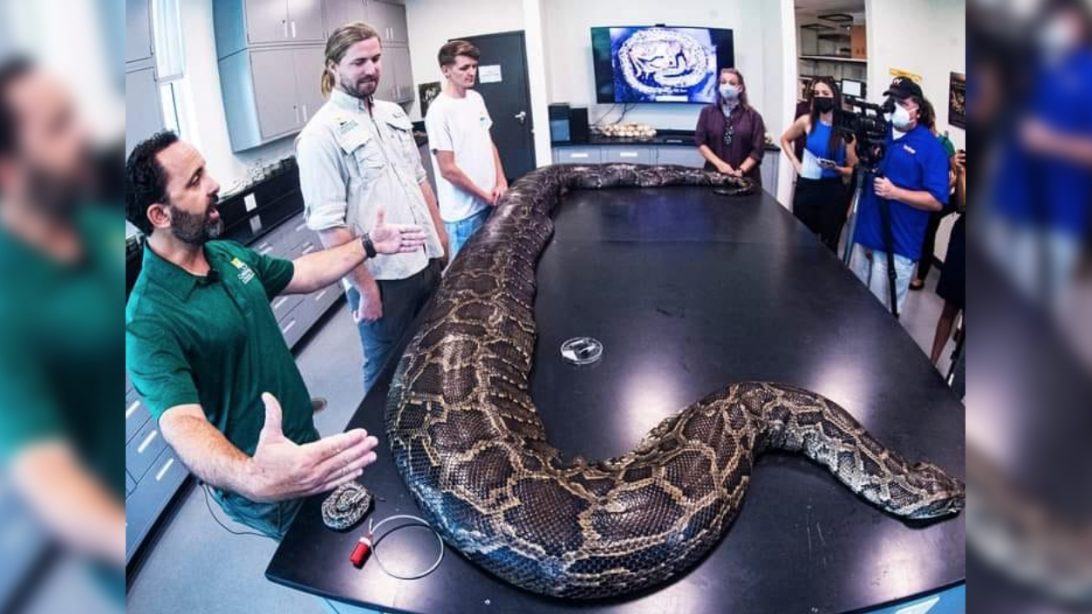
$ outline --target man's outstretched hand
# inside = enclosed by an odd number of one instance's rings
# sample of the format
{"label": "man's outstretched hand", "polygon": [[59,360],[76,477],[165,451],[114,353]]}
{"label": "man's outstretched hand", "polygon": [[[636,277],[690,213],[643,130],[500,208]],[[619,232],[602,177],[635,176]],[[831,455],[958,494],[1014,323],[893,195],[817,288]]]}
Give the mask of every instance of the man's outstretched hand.
{"label": "man's outstretched hand", "polygon": [[424,246],[427,236],[423,228],[415,225],[393,224],[388,225],[384,223],[385,213],[381,207],[377,213],[376,224],[370,234],[373,245],[378,253],[387,254],[408,253],[416,251]]}
{"label": "man's outstretched hand", "polygon": [[355,429],[302,445],[294,443],[285,436],[282,429],[282,410],[277,399],[265,392],[261,397],[265,405],[265,423],[260,433],[257,447],[248,464],[248,476],[251,487],[247,489],[252,500],[267,502],[279,501],[303,497],[331,490],[360,476],[364,468],[376,460],[377,439],[362,429]]}

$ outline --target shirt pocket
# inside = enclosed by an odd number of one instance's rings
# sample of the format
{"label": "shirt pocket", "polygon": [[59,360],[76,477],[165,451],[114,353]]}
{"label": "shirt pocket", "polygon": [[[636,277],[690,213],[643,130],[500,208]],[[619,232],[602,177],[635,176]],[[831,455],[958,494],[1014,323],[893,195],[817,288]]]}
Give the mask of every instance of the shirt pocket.
{"label": "shirt pocket", "polygon": [[406,116],[391,116],[385,120],[397,140],[399,153],[401,154],[411,170],[416,170],[417,165],[420,161],[418,149],[412,131],[412,124]]}
{"label": "shirt pocket", "polygon": [[380,144],[375,136],[361,127],[342,133],[337,137],[338,145],[345,154],[351,157],[352,165],[351,174],[353,178],[367,185],[376,180],[382,171],[385,161],[384,155]]}

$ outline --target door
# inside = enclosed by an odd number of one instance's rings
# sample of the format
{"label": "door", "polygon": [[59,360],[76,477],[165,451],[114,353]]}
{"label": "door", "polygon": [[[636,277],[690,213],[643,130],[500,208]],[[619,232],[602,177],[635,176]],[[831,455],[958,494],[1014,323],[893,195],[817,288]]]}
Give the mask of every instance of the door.
{"label": "door", "polygon": [[289,39],[295,42],[325,42],[322,0],[287,0],[287,11],[289,22]]}
{"label": "door", "polygon": [[297,99],[300,104],[300,113],[301,121],[304,125],[315,114],[325,101],[321,93],[320,80],[323,65],[324,47],[302,47],[294,50],[294,67],[298,94]]}
{"label": "door", "polygon": [[297,92],[296,79],[286,74],[286,70],[294,66],[294,49],[290,48],[252,50],[250,53],[254,93],[260,132],[263,140],[291,132],[301,126],[300,110],[297,104]]}
{"label": "door", "polygon": [[482,95],[493,122],[491,132],[494,143],[498,149],[505,172],[510,182],[535,168],[533,132],[524,37],[523,31],[512,32],[461,38],[475,44],[480,51],[478,83],[475,89]]}
{"label": "door", "polygon": [[248,42],[252,44],[261,43],[283,42],[289,38],[286,4],[285,0],[245,0],[245,13],[247,37]]}

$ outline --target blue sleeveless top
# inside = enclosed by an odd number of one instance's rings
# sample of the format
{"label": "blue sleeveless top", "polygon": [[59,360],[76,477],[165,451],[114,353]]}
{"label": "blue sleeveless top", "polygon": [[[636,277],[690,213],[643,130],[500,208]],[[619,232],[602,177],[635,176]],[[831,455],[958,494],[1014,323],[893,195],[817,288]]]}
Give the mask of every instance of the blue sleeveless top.
{"label": "blue sleeveless top", "polygon": [[[839,141],[832,156],[828,149],[828,145],[832,129],[831,125],[820,122],[813,123],[812,129],[807,136],[805,150],[817,158],[829,158],[835,160],[840,167],[845,165],[846,152],[844,142]],[[822,169],[821,178],[838,177],[838,171],[831,169]]]}

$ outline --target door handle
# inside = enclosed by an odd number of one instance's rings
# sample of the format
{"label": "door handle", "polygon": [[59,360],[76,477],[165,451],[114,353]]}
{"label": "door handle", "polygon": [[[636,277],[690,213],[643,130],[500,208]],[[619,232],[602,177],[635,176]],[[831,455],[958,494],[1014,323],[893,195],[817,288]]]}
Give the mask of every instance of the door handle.
{"label": "door handle", "polygon": [[288,38],[289,37],[288,24],[287,20],[282,20],[282,23],[284,31],[284,38]]}
{"label": "door handle", "polygon": [[296,22],[293,20],[291,23],[291,27],[292,37],[293,39],[297,37],[296,28]]}
{"label": "door handle", "polygon": [[307,105],[303,103],[302,108],[302,112],[303,120],[305,123],[308,119],[308,114]]}
{"label": "door handle", "polygon": [[525,123],[525,121],[527,114],[525,110],[521,111],[514,116],[514,118],[518,120],[521,124],[521,125]]}

